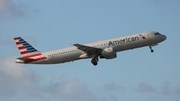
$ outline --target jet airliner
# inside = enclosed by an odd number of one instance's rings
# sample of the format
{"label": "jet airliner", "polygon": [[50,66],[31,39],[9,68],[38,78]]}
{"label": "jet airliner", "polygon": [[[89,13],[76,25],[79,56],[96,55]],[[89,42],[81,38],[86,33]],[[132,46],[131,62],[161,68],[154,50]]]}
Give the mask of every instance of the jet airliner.
{"label": "jet airliner", "polygon": [[144,32],[127,36],[115,38],[107,40],[101,41],[96,42],[87,44],[73,44],[73,46],[68,48],[61,49],[43,53],[37,50],[23,39],[20,37],[18,37],[14,38],[16,44],[22,56],[16,59],[16,63],[31,64],[53,64],[62,63],[83,59],[91,58],[91,62],[95,67],[98,63],[99,59],[103,58],[106,59],[112,59],[117,57],[117,52],[125,51],[126,50],[138,48],[142,47],[149,46],[151,52],[154,52],[153,48],[152,50],[152,46],[159,45],[157,44],[165,40],[166,40],[166,36],[159,33],[160,32],[156,32],[150,31],[152,32]]}

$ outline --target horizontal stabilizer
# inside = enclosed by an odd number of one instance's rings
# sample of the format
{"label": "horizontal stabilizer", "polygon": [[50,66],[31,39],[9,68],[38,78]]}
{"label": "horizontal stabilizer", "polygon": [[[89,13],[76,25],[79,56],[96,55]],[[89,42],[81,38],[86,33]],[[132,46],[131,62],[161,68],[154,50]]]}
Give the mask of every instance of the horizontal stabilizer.
{"label": "horizontal stabilizer", "polygon": [[16,58],[23,61],[30,61],[31,59],[31,61],[35,59],[29,58],[19,57],[21,58]]}

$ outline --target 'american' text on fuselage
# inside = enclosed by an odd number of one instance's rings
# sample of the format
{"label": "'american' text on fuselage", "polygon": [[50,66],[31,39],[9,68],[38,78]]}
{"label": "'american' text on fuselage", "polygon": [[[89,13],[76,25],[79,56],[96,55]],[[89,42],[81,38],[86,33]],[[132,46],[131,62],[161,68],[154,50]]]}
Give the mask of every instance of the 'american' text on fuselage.
{"label": "'american' text on fuselage", "polygon": [[127,37],[123,39],[113,41],[109,41],[108,45],[110,46],[113,45],[125,44],[126,43],[137,41],[139,40],[139,37],[137,35],[136,37],[132,37],[128,38]]}

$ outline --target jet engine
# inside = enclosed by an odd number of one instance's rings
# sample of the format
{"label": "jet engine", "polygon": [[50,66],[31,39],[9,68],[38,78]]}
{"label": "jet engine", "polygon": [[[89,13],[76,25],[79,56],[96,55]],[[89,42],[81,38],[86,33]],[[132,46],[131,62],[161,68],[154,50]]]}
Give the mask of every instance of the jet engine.
{"label": "jet engine", "polygon": [[106,48],[102,50],[100,58],[112,59],[117,57],[116,51],[115,53],[114,50],[112,47],[108,47],[110,48]]}

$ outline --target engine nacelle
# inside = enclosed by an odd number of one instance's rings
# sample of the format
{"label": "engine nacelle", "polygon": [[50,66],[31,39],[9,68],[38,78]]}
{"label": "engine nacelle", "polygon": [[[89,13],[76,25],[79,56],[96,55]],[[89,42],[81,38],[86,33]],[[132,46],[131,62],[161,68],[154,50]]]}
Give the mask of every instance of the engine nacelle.
{"label": "engine nacelle", "polygon": [[104,48],[106,49],[102,50],[101,54],[102,56],[100,58],[112,59],[117,57],[117,55],[115,51],[114,53],[114,49],[111,47],[107,48]]}

